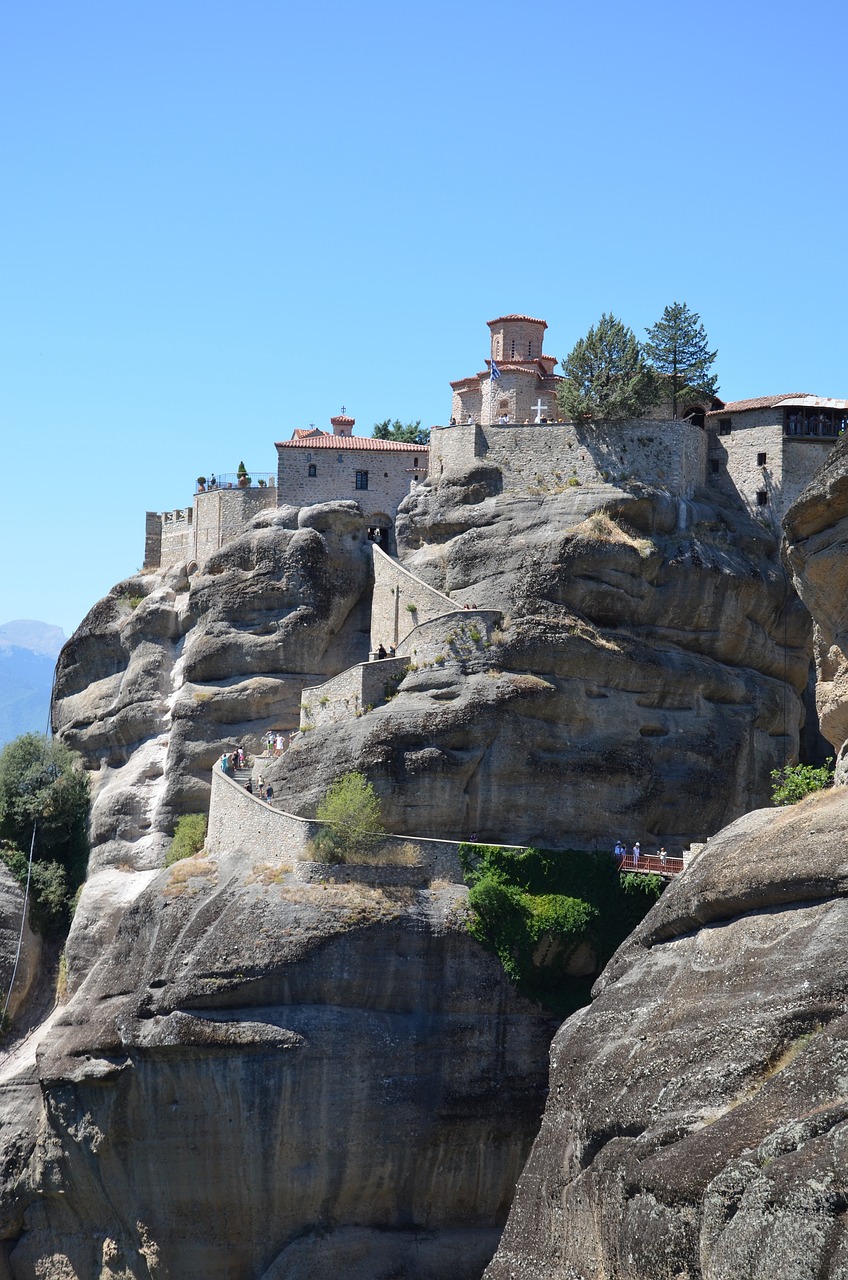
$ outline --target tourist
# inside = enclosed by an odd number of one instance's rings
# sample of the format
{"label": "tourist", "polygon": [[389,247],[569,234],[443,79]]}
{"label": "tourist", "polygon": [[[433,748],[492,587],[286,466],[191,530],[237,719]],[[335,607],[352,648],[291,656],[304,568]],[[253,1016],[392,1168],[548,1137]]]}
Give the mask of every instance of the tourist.
{"label": "tourist", "polygon": [[659,856],[662,867],[665,867],[667,856],[667,852],[664,846],[662,846],[659,851]]}
{"label": "tourist", "polygon": [[641,850],[641,846],[639,840],[633,845],[632,855],[635,869],[638,869]]}
{"label": "tourist", "polygon": [[222,753],[220,764],[221,769],[224,773],[228,773],[228,757],[226,753]]}
{"label": "tourist", "polygon": [[386,650],[382,642],[377,649],[377,659],[380,660],[385,659],[388,655]]}
{"label": "tourist", "polygon": [[245,789],[248,793],[252,795],[253,793],[252,779],[248,778],[247,782],[245,784]]}
{"label": "tourist", "polygon": [[269,783],[266,788],[265,793],[265,798],[267,803],[270,804],[272,803],[274,795],[274,791],[272,785]]}
{"label": "tourist", "polygon": [[210,489],[217,487],[217,481],[213,472],[210,477],[209,484]]}
{"label": "tourist", "polygon": [[276,736],[275,749],[277,756],[283,752],[285,744],[283,732],[278,732]]}
{"label": "tourist", "polygon": [[238,760],[238,768],[242,771],[245,767],[245,757],[243,748],[239,747],[237,750]]}

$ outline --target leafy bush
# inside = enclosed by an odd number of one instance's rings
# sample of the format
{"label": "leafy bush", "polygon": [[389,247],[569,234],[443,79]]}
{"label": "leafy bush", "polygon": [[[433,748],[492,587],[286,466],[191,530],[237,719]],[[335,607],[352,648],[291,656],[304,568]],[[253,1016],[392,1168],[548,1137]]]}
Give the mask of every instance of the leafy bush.
{"label": "leafy bush", "polygon": [[315,851],[326,861],[332,863],[355,862],[358,857],[367,856],[380,843],[385,831],[382,820],[381,805],[372,784],[360,772],[350,772],[336,780],[318,804],[316,810],[317,819],[326,824],[313,840]]}
{"label": "leafy bush", "polygon": [[85,879],[88,856],[87,824],[89,807],[89,784],[76,756],[63,743],[32,732],[13,740],[0,753],[0,855],[22,886],[26,885],[28,857],[35,827],[30,916],[33,927],[49,935],[65,933],[71,922],[73,897]]}
{"label": "leafy bush", "polygon": [[833,758],[829,757],[823,766],[818,768],[806,765],[785,766],[781,769],[771,771],[772,787],[772,802],[777,806],[784,806],[796,803],[808,794],[830,787],[833,782]]}
{"label": "leafy bush", "polygon": [[183,859],[193,856],[203,848],[207,831],[207,817],[201,813],[185,814],[178,820],[172,842],[166,855],[165,862],[166,868]]}
{"label": "leafy bush", "polygon": [[[570,851],[563,852],[465,844],[458,850],[469,890],[469,904],[473,910],[468,931],[497,954],[507,975],[527,994],[562,1016],[588,1002],[592,976],[580,978],[568,974],[568,964],[581,943],[589,944],[601,967],[657,900],[665,885],[659,876],[636,875],[620,876],[615,862],[609,855]],[[546,939],[551,946],[539,947]]]}

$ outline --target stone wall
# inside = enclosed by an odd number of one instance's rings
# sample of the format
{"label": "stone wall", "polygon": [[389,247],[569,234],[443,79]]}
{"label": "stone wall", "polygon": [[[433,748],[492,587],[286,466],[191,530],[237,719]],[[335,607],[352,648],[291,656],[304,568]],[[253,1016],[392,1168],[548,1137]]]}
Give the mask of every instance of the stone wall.
{"label": "stone wall", "polygon": [[401,642],[398,648],[398,657],[421,666],[426,664],[438,666],[449,657],[461,657],[468,656],[491,641],[492,633],[502,624],[503,616],[498,610],[467,610],[463,609],[439,616],[421,624]]}
{"label": "stone wall", "polygon": [[[781,409],[765,408],[734,415],[720,415],[709,420],[709,466],[708,477],[710,484],[731,496],[739,498],[777,530],[788,509],[817,472],[833,447],[835,440],[826,438],[788,437],[784,435]],[[722,417],[731,422],[730,434],[721,434],[718,424]]]}
{"label": "stone wall", "polygon": [[424,583],[395,560],[386,555],[375,546],[373,555],[374,573],[371,624],[371,650],[376,651],[381,643],[388,649],[399,645],[403,639],[423,621],[452,612],[456,609],[456,603],[447,596]]}
{"label": "stone wall", "polygon": [[393,692],[408,660],[396,657],[358,664],[318,686],[303,689],[301,703],[301,729],[310,729],[345,720],[362,713],[365,708],[376,706],[386,701],[387,693]]}
{"label": "stone wall", "polygon": [[[206,849],[209,854],[237,853],[254,854],[259,851],[270,860],[310,861],[310,843],[323,824],[291,814],[267,804],[248,792],[216,766],[213,772]],[[300,878],[338,878],[383,883],[403,882],[411,879],[420,884],[437,878],[463,884],[457,842],[391,834],[386,836],[380,851],[386,860],[384,876],[379,865],[363,867],[360,875],[354,866],[328,867],[324,864],[315,864],[321,869],[312,875],[306,867],[299,869]],[[408,874],[414,869],[402,867],[397,875],[398,864],[406,861],[414,856],[416,876]]]}
{"label": "stone wall", "polygon": [[253,517],[262,510],[276,505],[276,492],[273,486],[260,487],[253,486],[245,488],[212,489],[195,495],[195,535],[194,558],[201,561],[216,551],[227,542],[241,535]]}
{"label": "stone wall", "polygon": [[543,345],[546,326],[543,322],[531,319],[513,320],[502,318],[500,322],[490,327],[491,341],[490,354],[498,361],[537,359],[543,353]]}
{"label": "stone wall", "polygon": [[545,424],[537,426],[463,426],[434,429],[431,438],[431,477],[435,482],[446,473],[458,479],[479,461],[497,466],[503,477],[503,492],[531,494],[561,491],[571,486],[636,481],[663,487],[680,496],[691,496],[695,488],[704,483],[707,471],[707,433],[699,427],[684,421],[635,420],[617,426],[579,426],[571,423]]}
{"label": "stone wall", "polygon": [[[192,507],[188,507],[160,513],[147,513],[146,522],[145,557],[145,567],[168,567],[194,558],[194,511]],[[153,523],[159,521],[158,538],[153,529]],[[156,544],[158,543],[158,559],[147,558],[156,554]]]}
{"label": "stone wall", "polygon": [[[380,517],[393,523],[398,506],[414,484],[426,477],[428,469],[428,449],[425,445],[415,450],[394,451],[376,448],[351,448],[345,437],[338,437],[338,448],[310,447],[308,439],[297,447],[278,447],[278,490],[280,503],[301,506],[338,500],[356,500],[369,522],[381,523]],[[357,488],[357,472],[367,472],[367,489]],[[315,476],[309,476],[310,465],[315,468]]]}

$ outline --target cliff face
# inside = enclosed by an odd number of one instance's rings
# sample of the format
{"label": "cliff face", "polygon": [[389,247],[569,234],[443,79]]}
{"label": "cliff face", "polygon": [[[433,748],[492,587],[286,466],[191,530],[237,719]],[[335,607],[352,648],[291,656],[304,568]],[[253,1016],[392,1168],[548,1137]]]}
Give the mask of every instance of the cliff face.
{"label": "cliff face", "polygon": [[475,1280],[491,1256],[543,1105],[547,1046],[555,1023],[510,988],[496,960],[473,942],[462,925],[464,890],[444,883],[424,889],[302,883],[289,863],[259,851],[183,861],[157,875],[122,917],[114,942],[55,1021],[38,1055],[0,1083],[0,1109],[5,1137],[0,1199],[0,1225],[12,1276],[63,1280],[101,1276],[221,1279],[346,1275]]}
{"label": "cliff face", "polygon": [[[457,601],[502,612],[502,625],[485,640],[455,617],[419,628],[404,648],[412,666],[391,701],[349,721],[344,733],[320,727],[297,739],[272,772],[277,797],[307,813],[339,771],[363,769],[381,794],[391,830],[455,837],[475,832],[480,838],[565,847],[605,846],[620,836],[682,848],[767,800],[771,771],[795,753],[809,663],[809,621],[790,588],[773,545],[757,524],[731,508],[703,502],[680,503],[657,491],[567,489],[560,494],[517,497],[491,493],[482,480],[457,486],[444,479],[405,502],[398,519],[398,540],[407,566]],[[723,760],[721,786],[714,785],[717,759]]]}
{"label": "cliff face", "polygon": [[[789,808],[751,812],[711,839],[612,960],[596,985],[594,1003],[564,1023],[552,1048],[551,1091],[543,1125],[518,1187],[507,1229],[485,1280],[593,1280],[602,1275],[624,1280],[727,1280],[746,1275],[762,1280],[842,1277],[848,1268],[848,1237],[845,1230],[848,1049],[848,982],[843,935],[848,922],[847,791],[841,786]],[[848,451],[843,443],[786,517],[787,552],[799,590],[815,614],[823,730],[840,747],[846,734],[844,569],[848,527]]]}

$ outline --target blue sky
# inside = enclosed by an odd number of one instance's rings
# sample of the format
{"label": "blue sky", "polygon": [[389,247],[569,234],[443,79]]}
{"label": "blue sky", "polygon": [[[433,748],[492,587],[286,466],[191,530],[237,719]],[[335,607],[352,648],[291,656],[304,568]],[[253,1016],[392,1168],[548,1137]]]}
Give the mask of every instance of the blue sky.
{"label": "blue sky", "polygon": [[488,352],[485,320],[515,310],[547,318],[546,350],[562,357],[603,311],[613,311],[642,335],[670,301],[684,301],[700,313],[719,356],[717,368],[724,398],[799,390],[846,396],[846,108],[838,57],[848,34],[843,5],[611,3],[381,3],[297,5],[261,1],[29,2],[0,11],[0,99],[4,192],[0,208],[0,421],[6,474],[0,528],[0,621],[32,616],[72,630],[99,596],[142,563],[144,512],[188,503],[198,473],[274,469],[274,442],[347,406],[362,433],[387,416],[443,423],[449,415],[449,381],[477,370]]}

